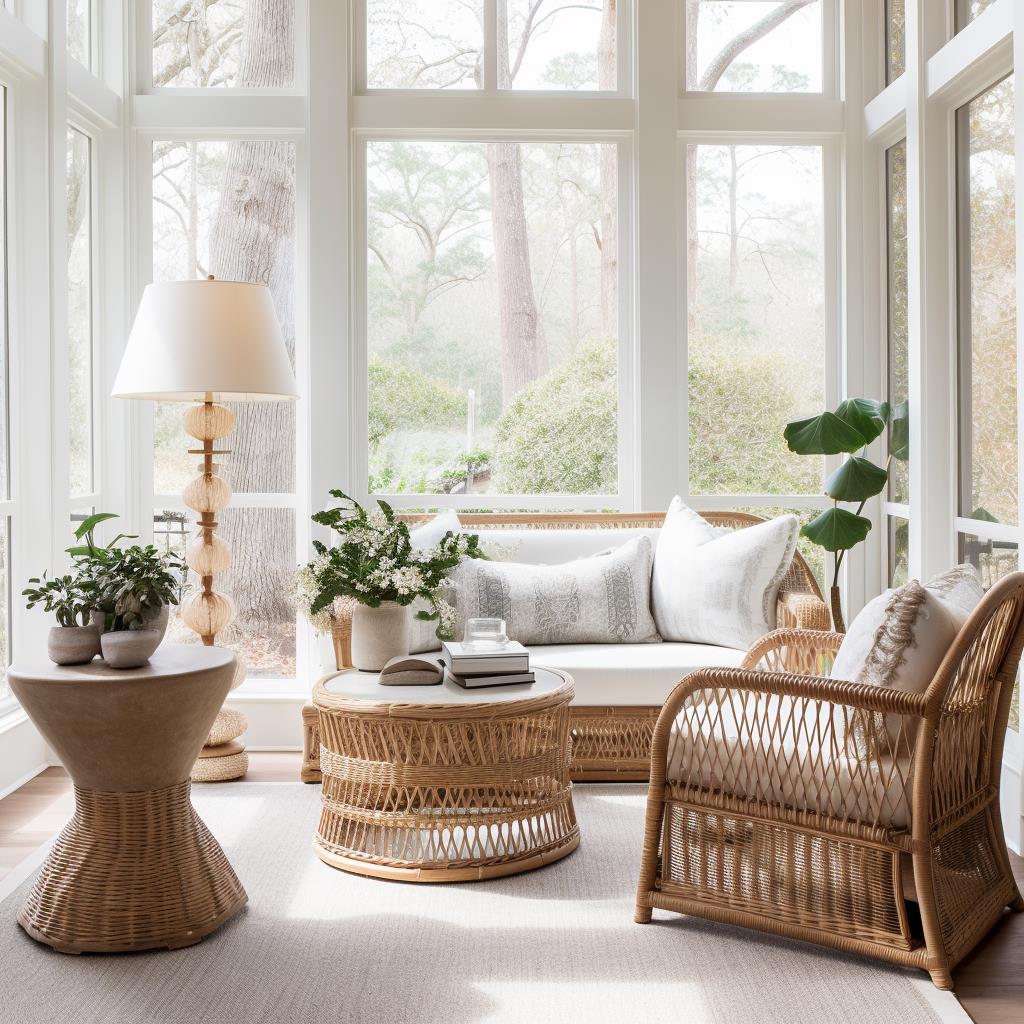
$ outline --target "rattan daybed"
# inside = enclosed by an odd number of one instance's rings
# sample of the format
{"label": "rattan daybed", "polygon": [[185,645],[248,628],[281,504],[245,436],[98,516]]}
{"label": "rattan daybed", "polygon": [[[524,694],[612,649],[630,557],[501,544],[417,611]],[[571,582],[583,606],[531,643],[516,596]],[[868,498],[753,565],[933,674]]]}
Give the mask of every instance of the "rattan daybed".
{"label": "rattan daybed", "polygon": [[[743,670],[699,670],[682,681],[664,706],[655,731],[636,921],[646,924],[656,908],[742,925],[925,969],[939,988],[952,989],[951,971],[1008,908],[1024,909],[1009,866],[1001,822],[999,794],[1002,747],[1024,634],[1024,574],[1016,573],[995,584],[968,620],[923,694],[821,677],[842,636],[786,629],[769,635],[749,653]],[[867,749],[856,738],[869,735]],[[800,660],[803,674],[791,673]]]}
{"label": "rattan daybed", "polygon": [[[627,670],[621,681],[621,703],[588,701],[586,679],[570,661],[550,662],[550,667],[566,670],[576,679],[576,699],[570,710],[572,726],[572,777],[575,781],[644,780],[648,778],[651,739],[664,696],[682,673],[676,673],[658,696],[658,702],[645,705],[630,701],[631,682]],[[657,531],[665,520],[665,513],[491,513],[459,515],[463,527],[484,537],[491,531],[562,531]],[[798,552],[779,593],[777,613],[778,626],[822,630],[829,629],[830,617],[814,577]],[[316,709],[309,705],[303,710],[304,748],[302,779],[308,782],[320,782]],[[339,670],[351,666],[351,609],[339,604],[339,613],[333,621],[334,652]],[[705,512],[702,516],[717,527],[742,528],[764,521],[756,516],[739,512]],[[546,664],[544,647],[533,647],[532,654],[536,664]],[[412,515],[404,517],[411,524],[423,523],[432,517]],[[658,651],[640,650],[636,657],[656,657]],[[610,536],[602,545],[616,541]],[[653,649],[666,645],[647,645]]]}

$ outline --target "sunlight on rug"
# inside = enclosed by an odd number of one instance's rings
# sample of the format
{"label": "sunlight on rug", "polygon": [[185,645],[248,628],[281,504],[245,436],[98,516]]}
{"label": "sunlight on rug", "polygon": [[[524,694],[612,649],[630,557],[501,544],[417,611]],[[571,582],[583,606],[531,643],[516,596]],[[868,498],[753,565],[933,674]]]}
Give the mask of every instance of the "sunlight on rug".
{"label": "sunlight on rug", "polygon": [[251,898],[248,910],[198,946],[179,951],[125,956],[62,956],[32,942],[14,923],[26,881],[0,905],[0,1019],[27,1024],[167,1024],[295,1022],[306,1024],[519,1024],[684,1021],[688,1024],[865,1024],[970,1022],[951,995],[932,991],[925,975],[725,926],[656,912],[652,926],[633,925],[632,914],[644,814],[644,786],[580,785],[574,795],[583,838],[577,853],[541,871],[488,882],[447,886],[416,886],[346,875],[319,862],[310,843],[318,814],[319,786],[244,783],[194,788],[196,808],[225,848]]}

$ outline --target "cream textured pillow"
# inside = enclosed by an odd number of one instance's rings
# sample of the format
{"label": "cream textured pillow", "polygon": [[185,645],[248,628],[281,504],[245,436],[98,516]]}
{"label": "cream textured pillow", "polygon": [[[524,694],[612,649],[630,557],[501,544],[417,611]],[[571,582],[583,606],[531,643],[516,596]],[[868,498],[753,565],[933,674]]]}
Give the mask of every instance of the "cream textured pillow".
{"label": "cream textured pillow", "polygon": [[469,617],[497,617],[505,620],[509,638],[525,644],[646,643],[660,640],[650,610],[650,584],[653,555],[651,541],[645,537],[631,540],[608,555],[549,566],[465,560],[452,576],[452,599],[457,611],[458,631]]}
{"label": "cream textured pillow", "polygon": [[652,608],[658,631],[666,641],[702,643],[745,650],[776,626],[776,607],[780,586],[790,566],[796,548],[798,521],[793,514],[723,534],[676,497],[671,504],[657,543],[652,580]]}

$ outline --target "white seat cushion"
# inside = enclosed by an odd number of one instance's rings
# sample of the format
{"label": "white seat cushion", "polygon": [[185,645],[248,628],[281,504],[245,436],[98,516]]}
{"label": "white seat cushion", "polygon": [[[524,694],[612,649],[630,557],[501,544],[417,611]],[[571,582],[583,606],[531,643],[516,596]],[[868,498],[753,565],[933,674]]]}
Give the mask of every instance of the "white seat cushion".
{"label": "white seat cushion", "polygon": [[576,687],[573,704],[585,706],[660,706],[683,677],[695,669],[709,667],[739,667],[745,653],[731,648],[684,643],[647,644],[532,645],[529,649],[532,664],[567,671],[573,678]]}

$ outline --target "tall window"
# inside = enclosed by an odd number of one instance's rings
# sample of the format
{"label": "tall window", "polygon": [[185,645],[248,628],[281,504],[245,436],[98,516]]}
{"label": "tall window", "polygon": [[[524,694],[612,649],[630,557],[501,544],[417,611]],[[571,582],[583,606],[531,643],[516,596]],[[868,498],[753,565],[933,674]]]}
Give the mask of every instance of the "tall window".
{"label": "tall window", "polygon": [[687,88],[692,91],[788,93],[821,92],[823,88],[822,0],[708,0],[684,0],[686,6]]}
{"label": "tall window", "polygon": [[[995,85],[957,112],[958,193],[959,367],[960,557],[978,566],[988,586],[1019,567],[1016,527],[1020,522],[1018,423],[1020,397],[1015,386],[1017,362],[1017,334],[1014,76]],[[1012,728],[1019,729],[1019,693],[1014,696]]]}
{"label": "tall window", "polygon": [[10,466],[10,414],[9,410],[10,382],[8,299],[7,184],[6,171],[8,160],[7,103],[7,89],[0,85],[0,701],[10,695],[6,677],[11,658],[11,572],[10,561],[13,505]]}
{"label": "tall window", "polygon": [[886,30],[886,84],[893,82],[906,71],[906,0],[886,0],[885,6]]}
{"label": "tall window", "polygon": [[778,441],[787,422],[820,409],[825,401],[825,305],[823,153],[819,145],[688,145],[687,149],[688,291],[689,443],[690,491],[695,494],[820,494],[824,461],[792,455]]}
{"label": "tall window", "polygon": [[67,48],[68,54],[88,69],[92,68],[93,41],[92,36],[92,0],[67,0]]}
{"label": "tall window", "polygon": [[68,366],[69,398],[68,408],[70,493],[72,498],[90,495],[95,490],[94,481],[95,454],[94,447],[93,263],[92,182],[91,138],[77,128],[69,127],[67,133],[67,202]]}
{"label": "tall window", "polygon": [[[360,296],[367,350],[367,428],[366,489],[373,494],[598,495],[617,499],[620,493],[618,145],[552,135],[527,141],[496,134],[489,139],[418,137],[412,123],[397,137],[374,131],[359,151],[364,168],[366,211],[365,292]],[[450,89],[614,91],[617,87],[617,5],[611,0],[586,6],[558,0],[514,0],[496,5],[493,30],[482,2],[444,3],[429,21],[411,14],[416,5],[402,0],[368,0],[365,33],[366,84],[369,89]],[[493,31],[496,67],[486,68],[484,32]]]}

